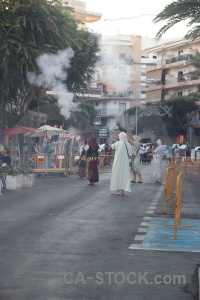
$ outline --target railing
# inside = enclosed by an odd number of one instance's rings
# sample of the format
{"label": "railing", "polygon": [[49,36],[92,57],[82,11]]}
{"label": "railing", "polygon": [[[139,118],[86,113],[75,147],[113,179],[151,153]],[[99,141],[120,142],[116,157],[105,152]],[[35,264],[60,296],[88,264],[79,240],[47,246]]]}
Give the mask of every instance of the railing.
{"label": "railing", "polygon": [[167,203],[170,199],[170,205],[172,208],[173,204],[173,198],[177,188],[176,185],[178,175],[180,172],[180,160],[175,161],[175,160],[173,161],[168,163],[168,166],[166,172],[165,192],[164,203],[164,213],[166,213],[167,209]]}
{"label": "railing", "polygon": [[186,178],[187,174],[192,174],[197,176],[197,177],[196,181],[200,181],[200,159],[196,158],[192,158],[188,157],[184,159],[184,178]]}
{"label": "railing", "polygon": [[173,167],[168,167],[166,171],[166,176],[165,189],[164,206],[164,213],[166,213],[167,207],[167,201],[171,200],[170,201],[170,204],[171,208],[173,204],[174,188],[174,178],[175,178],[174,174],[175,168]]}
{"label": "railing", "polygon": [[186,60],[188,60],[194,57],[193,56],[192,54],[182,54],[184,55],[176,56],[165,60],[167,61],[164,63],[169,64],[176,62]]}
{"label": "railing", "polygon": [[156,62],[156,66],[151,66],[148,68],[147,66],[147,70],[149,70],[153,69],[158,66],[162,66],[173,63],[181,61],[186,61],[194,57],[196,55],[192,54],[182,54],[184,55],[176,56],[175,56],[171,58],[161,59],[163,60],[157,60]]}
{"label": "railing", "polygon": [[[79,165],[79,161],[80,155],[75,154],[68,156],[64,154],[60,155],[46,154],[35,154],[31,155],[23,155],[19,157],[18,166],[25,172],[29,173],[29,170],[36,174],[40,174],[42,173],[46,174],[57,173],[63,173],[69,175],[73,175],[78,174]],[[99,155],[98,162],[99,172],[104,173],[110,173],[112,169],[113,159],[114,161],[114,155]]]}
{"label": "railing", "polygon": [[177,227],[181,225],[181,215],[182,199],[182,173],[180,173],[177,178],[176,185],[177,186],[176,193],[176,206],[174,220],[174,239],[178,238],[177,237]]}

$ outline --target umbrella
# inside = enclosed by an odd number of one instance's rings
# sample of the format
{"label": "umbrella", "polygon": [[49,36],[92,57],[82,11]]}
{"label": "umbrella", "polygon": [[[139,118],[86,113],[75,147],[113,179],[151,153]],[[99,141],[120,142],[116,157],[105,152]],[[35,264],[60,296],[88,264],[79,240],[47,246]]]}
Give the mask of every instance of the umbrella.
{"label": "umbrella", "polygon": [[9,128],[5,130],[3,130],[2,134],[4,135],[2,136],[13,135],[24,134],[30,132],[35,132],[39,130],[36,128],[27,127],[19,126],[15,126],[10,128]]}
{"label": "umbrella", "polygon": [[28,132],[30,133],[25,134],[25,136],[34,137],[50,137],[56,135],[58,135],[62,133],[67,133],[67,131],[59,128],[53,127],[49,125],[44,125],[40,127],[36,130],[38,131],[32,132]]}

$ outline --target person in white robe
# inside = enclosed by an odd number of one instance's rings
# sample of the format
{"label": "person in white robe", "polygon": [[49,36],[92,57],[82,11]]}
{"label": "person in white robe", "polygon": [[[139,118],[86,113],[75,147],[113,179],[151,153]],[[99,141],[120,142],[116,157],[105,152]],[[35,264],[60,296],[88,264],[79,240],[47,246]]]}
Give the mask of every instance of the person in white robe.
{"label": "person in white robe", "polygon": [[115,152],[114,162],[113,163],[111,177],[110,186],[110,190],[112,191],[116,191],[112,194],[115,195],[124,195],[124,191],[129,192],[131,192],[130,181],[131,181],[130,176],[130,171],[129,166],[130,158],[132,154],[132,148],[130,144],[127,140],[127,136],[126,133],[122,132],[119,135],[119,141],[118,141],[111,145],[111,148],[116,151]]}
{"label": "person in white robe", "polygon": [[132,135],[130,131],[127,131],[127,135],[129,143],[132,145],[132,160],[131,169],[133,173],[133,178],[131,181],[132,183],[136,183],[136,176],[138,176],[138,183],[143,183],[143,182],[140,170],[141,166],[140,161],[140,155],[139,151],[140,149],[140,142],[141,138],[140,137],[136,135]]}
{"label": "person in white robe", "polygon": [[157,177],[156,178],[155,182],[157,183],[161,183],[161,176],[162,166],[163,150],[162,142],[159,138],[156,142],[156,146],[158,146],[154,149],[153,156],[153,176]]}

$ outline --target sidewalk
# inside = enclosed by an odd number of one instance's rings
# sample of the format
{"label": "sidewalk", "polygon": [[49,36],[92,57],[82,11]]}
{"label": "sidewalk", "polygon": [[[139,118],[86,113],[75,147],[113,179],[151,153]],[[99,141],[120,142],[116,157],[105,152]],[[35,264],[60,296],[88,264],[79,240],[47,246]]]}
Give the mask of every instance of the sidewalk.
{"label": "sidewalk", "polygon": [[[177,232],[177,240],[174,239],[174,216],[175,206],[176,200],[174,195],[173,207],[171,209],[169,201],[167,203],[167,212],[168,213],[164,214],[164,197],[165,187],[164,183],[160,187],[157,194],[152,202],[152,212],[149,211],[149,217],[146,217],[146,232],[143,240],[141,244],[132,244],[129,249],[139,249],[177,251],[196,252],[200,252],[200,201],[199,196],[200,192],[199,183],[194,181],[195,177],[191,175],[187,175],[187,179],[183,179],[182,192],[181,226],[178,227]],[[159,201],[156,201],[160,195]]]}

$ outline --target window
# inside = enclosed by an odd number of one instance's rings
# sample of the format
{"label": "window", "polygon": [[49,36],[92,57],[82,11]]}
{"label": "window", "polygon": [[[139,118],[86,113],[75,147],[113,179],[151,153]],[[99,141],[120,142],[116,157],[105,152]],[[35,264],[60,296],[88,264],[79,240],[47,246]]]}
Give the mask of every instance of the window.
{"label": "window", "polygon": [[126,53],[119,53],[119,59],[125,59],[126,55]]}
{"label": "window", "polygon": [[126,103],[119,103],[119,113],[121,116],[126,109]]}
{"label": "window", "polygon": [[178,92],[177,95],[179,97],[183,96],[183,92],[181,91],[182,92]]}
{"label": "window", "polygon": [[179,50],[181,51],[178,51],[178,56],[182,56],[183,54],[183,50]]}
{"label": "window", "polygon": [[178,72],[178,82],[180,82],[184,81],[183,75],[183,71],[179,71],[181,72]]}
{"label": "window", "polygon": [[101,121],[101,126],[107,126],[107,118],[102,118]]}
{"label": "window", "polygon": [[124,67],[119,67],[119,75],[122,76],[126,76],[126,68]]}

